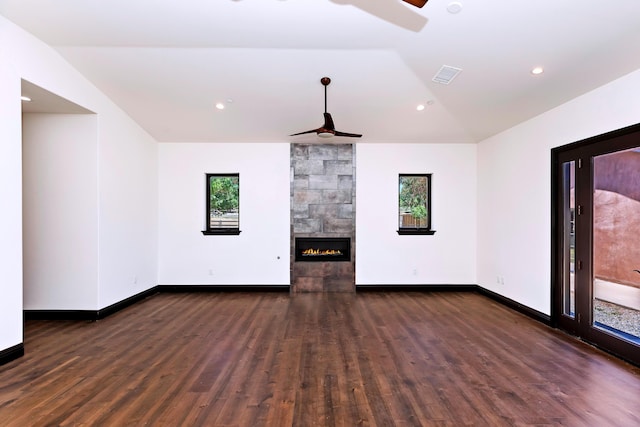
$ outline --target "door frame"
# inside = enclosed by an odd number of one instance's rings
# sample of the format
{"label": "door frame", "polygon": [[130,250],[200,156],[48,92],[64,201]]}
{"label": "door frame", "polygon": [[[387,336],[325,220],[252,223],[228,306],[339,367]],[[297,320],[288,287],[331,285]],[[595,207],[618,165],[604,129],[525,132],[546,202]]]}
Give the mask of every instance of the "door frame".
{"label": "door frame", "polygon": [[[578,337],[604,350],[635,364],[640,366],[640,345],[623,340],[608,332],[593,326],[593,286],[583,287],[578,291],[578,283],[592,283],[593,273],[593,217],[592,200],[593,178],[593,157],[600,155],[640,146],[640,123],[551,149],[551,322],[553,326]],[[562,176],[562,164],[572,160],[580,161],[583,167],[575,169],[576,186],[575,191],[576,207],[579,201],[583,208],[581,214],[575,216],[576,254],[580,251],[581,259],[576,256],[575,286],[575,317],[571,318],[563,314],[564,234]],[[582,269],[577,267],[582,260]]]}

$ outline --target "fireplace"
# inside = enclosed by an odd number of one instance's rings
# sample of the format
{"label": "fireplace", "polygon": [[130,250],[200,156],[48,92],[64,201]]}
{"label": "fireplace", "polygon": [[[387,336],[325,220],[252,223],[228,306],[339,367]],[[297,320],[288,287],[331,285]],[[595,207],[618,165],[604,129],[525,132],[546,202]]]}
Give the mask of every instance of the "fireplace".
{"label": "fireplace", "polygon": [[295,237],[295,262],[302,262],[349,261],[351,260],[351,252],[350,254],[351,245],[350,238],[333,238],[311,237]]}

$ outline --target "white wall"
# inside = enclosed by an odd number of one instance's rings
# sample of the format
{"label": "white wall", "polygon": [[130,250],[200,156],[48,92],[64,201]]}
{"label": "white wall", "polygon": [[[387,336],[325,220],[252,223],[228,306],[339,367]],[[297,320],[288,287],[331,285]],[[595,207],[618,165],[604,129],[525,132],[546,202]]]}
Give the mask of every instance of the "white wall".
{"label": "white wall", "polygon": [[543,313],[550,314],[550,261],[551,257],[550,224],[551,208],[550,149],[640,122],[640,97],[635,95],[640,91],[640,70],[632,73],[500,134],[481,142],[478,147],[478,284]]}
{"label": "white wall", "polygon": [[[2,205],[0,212],[0,350],[1,351],[22,343],[23,338],[22,289],[22,186],[21,163],[21,108],[19,99],[20,93],[20,77],[13,68],[5,61],[0,60],[0,198]],[[0,44],[0,59],[4,56]]]}
{"label": "white wall", "polygon": [[2,291],[0,302],[0,351],[22,342],[22,230],[21,103],[19,98],[22,78],[85,108],[97,114],[98,227],[99,232],[97,305],[86,309],[100,309],[151,287],[157,283],[157,143],[54,50],[4,18],[0,17],[0,198],[4,205],[0,212],[0,272]]}
{"label": "white wall", "polygon": [[[476,146],[469,144],[356,144],[356,285],[451,284],[476,284]],[[403,173],[432,173],[432,228],[437,232],[430,236],[398,235],[398,175]]]}
{"label": "white wall", "polygon": [[[159,285],[288,285],[290,281],[289,267],[290,237],[290,145],[286,143],[209,144],[205,143],[161,143],[159,147]],[[205,173],[240,173],[240,236],[209,236],[201,233],[205,226],[206,194]]]}
{"label": "white wall", "polygon": [[24,308],[37,310],[57,309],[74,310],[95,309],[98,305],[98,221],[97,120],[94,114],[23,114],[23,186]]}
{"label": "white wall", "polygon": [[100,142],[98,150],[99,188],[99,232],[100,236],[99,253],[99,308],[103,308],[157,285],[158,263],[158,144],[118,109],[108,114],[99,114],[98,119]]}

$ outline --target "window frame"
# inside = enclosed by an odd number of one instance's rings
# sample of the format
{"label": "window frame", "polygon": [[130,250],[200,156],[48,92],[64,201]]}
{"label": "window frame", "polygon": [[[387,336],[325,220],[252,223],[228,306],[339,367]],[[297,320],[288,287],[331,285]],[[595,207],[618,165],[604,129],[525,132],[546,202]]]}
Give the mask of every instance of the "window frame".
{"label": "window frame", "polygon": [[[239,173],[206,173],[205,176],[206,198],[205,209],[205,230],[201,231],[205,235],[239,235],[241,232],[239,227],[240,225],[240,182]],[[211,225],[213,217],[211,211],[211,180],[216,178],[233,178],[237,179],[237,225],[229,227],[212,227]]]}
{"label": "window frame", "polygon": [[[433,235],[436,231],[432,229],[432,221],[433,217],[432,208],[432,173],[422,173],[418,174],[414,173],[400,173],[398,176],[398,201],[397,212],[398,228],[397,233],[400,235]],[[401,183],[403,178],[410,178],[413,177],[426,178],[426,195],[425,199],[426,219],[426,226],[406,227],[401,226],[402,211],[401,210]]]}

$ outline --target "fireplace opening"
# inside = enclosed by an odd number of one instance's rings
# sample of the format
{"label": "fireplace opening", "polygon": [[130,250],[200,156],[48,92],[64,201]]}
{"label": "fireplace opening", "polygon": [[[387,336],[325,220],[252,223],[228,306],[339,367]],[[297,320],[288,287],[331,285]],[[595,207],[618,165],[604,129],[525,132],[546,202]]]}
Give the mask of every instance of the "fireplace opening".
{"label": "fireplace opening", "polygon": [[350,238],[333,238],[311,237],[297,237],[295,240],[295,261],[308,261],[312,262],[325,261],[351,261],[350,246]]}

